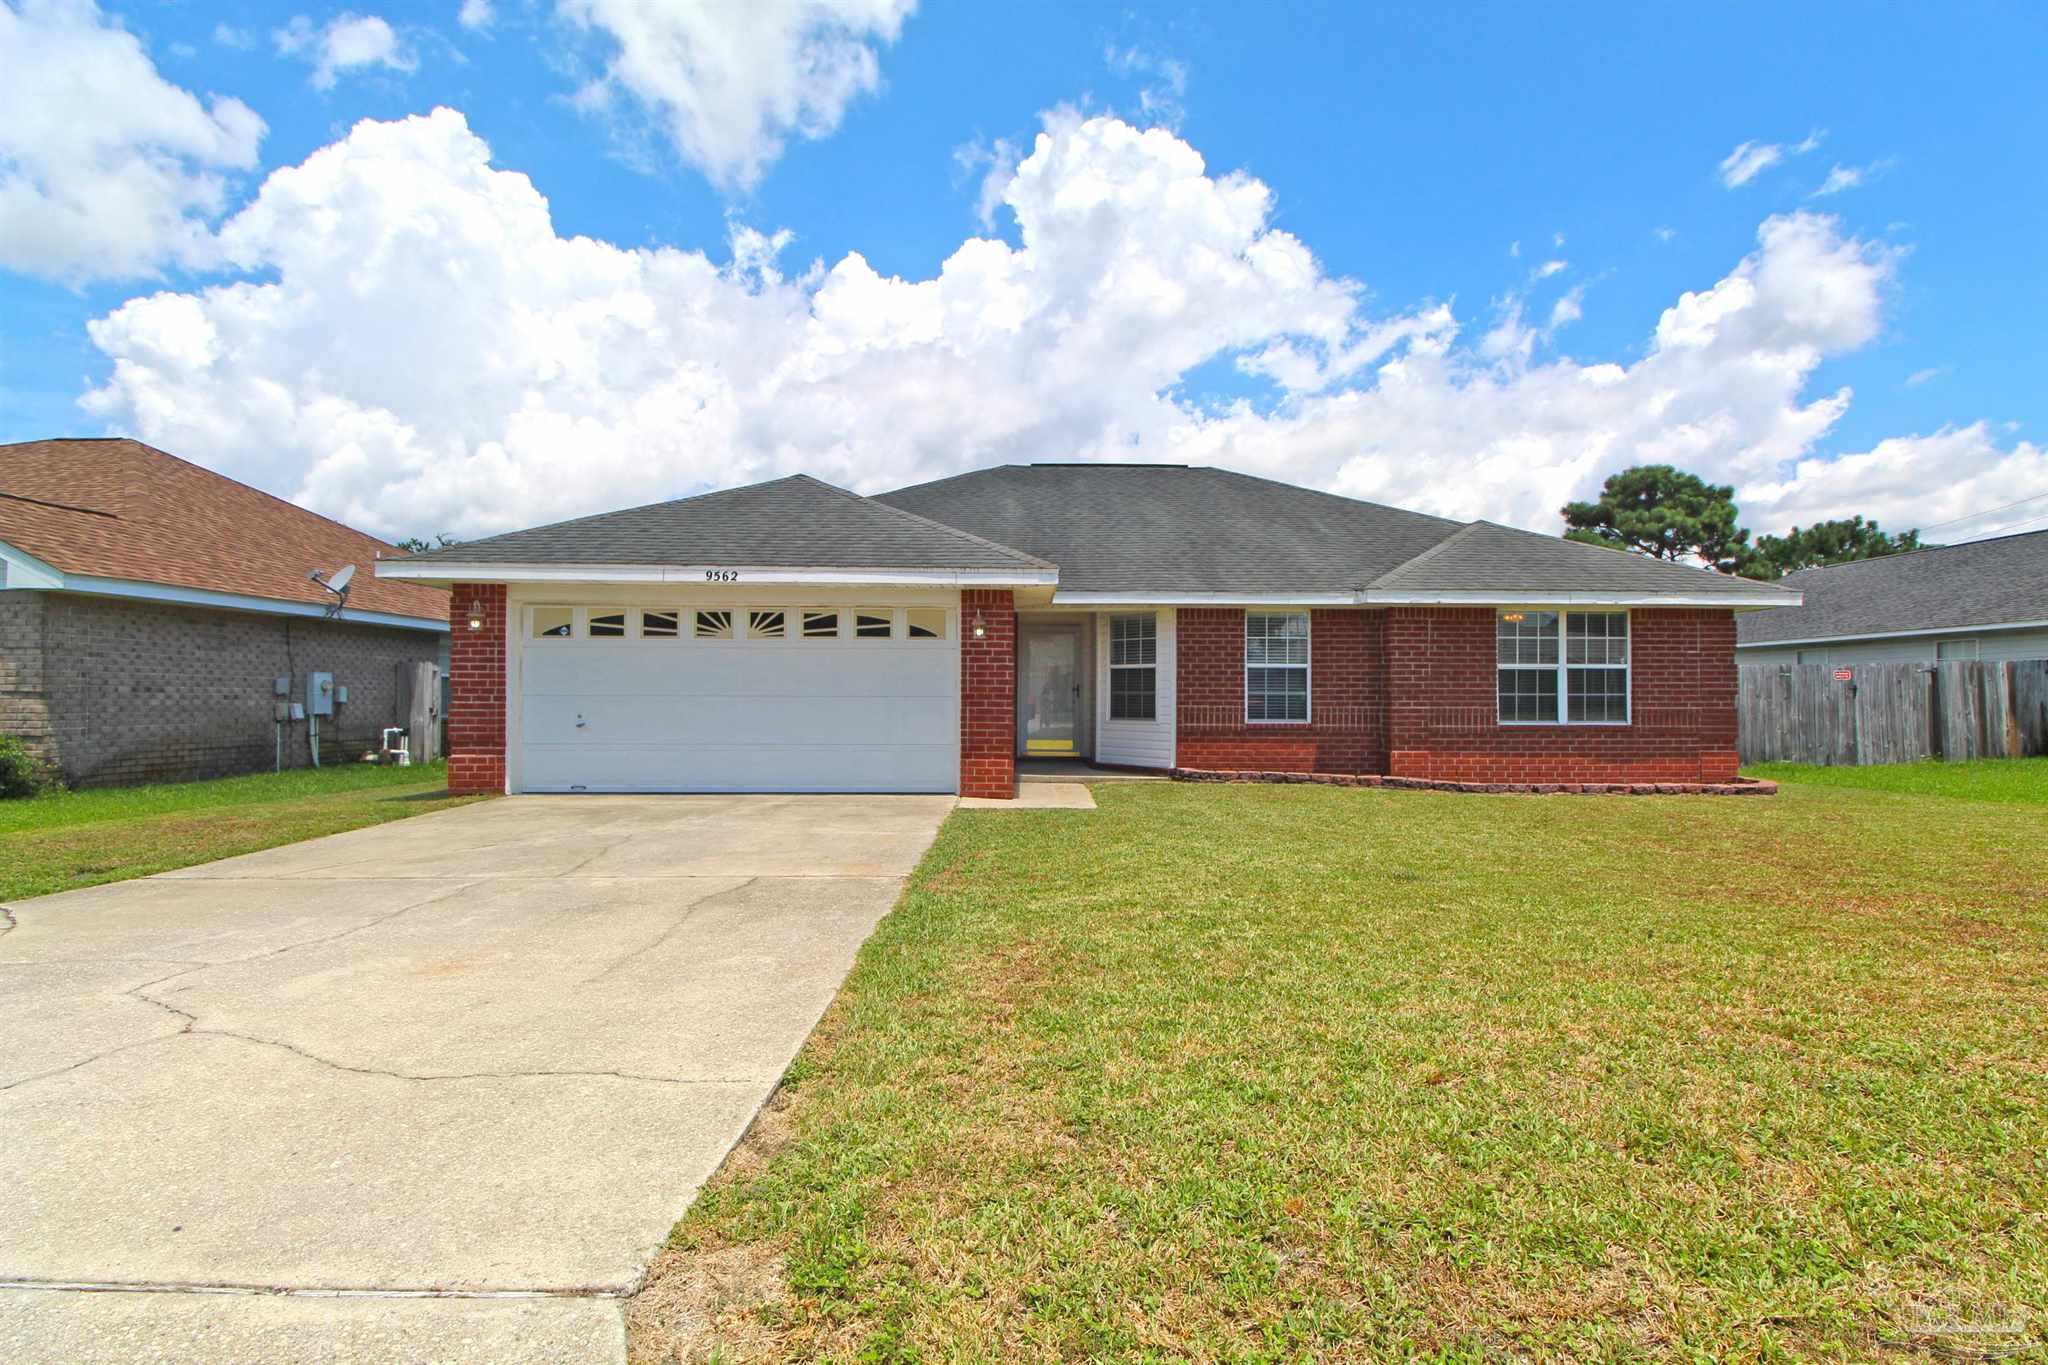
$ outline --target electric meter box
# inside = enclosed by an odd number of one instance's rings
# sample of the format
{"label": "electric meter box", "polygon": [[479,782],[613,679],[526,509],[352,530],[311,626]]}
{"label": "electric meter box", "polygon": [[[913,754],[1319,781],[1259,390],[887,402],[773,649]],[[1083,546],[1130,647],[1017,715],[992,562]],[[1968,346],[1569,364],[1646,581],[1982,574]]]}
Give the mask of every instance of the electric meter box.
{"label": "electric meter box", "polygon": [[334,712],[334,681],[331,672],[312,672],[307,675],[306,708],[309,714],[316,716],[331,716]]}

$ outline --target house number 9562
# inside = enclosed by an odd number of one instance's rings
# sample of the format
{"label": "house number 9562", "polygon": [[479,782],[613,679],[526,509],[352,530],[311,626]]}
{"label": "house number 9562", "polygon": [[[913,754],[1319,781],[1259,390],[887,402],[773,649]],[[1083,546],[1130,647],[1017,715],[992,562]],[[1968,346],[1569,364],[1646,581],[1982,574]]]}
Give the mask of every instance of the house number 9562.
{"label": "house number 9562", "polygon": [[706,582],[731,583],[739,581],[740,576],[739,571],[728,569],[705,569],[704,576]]}

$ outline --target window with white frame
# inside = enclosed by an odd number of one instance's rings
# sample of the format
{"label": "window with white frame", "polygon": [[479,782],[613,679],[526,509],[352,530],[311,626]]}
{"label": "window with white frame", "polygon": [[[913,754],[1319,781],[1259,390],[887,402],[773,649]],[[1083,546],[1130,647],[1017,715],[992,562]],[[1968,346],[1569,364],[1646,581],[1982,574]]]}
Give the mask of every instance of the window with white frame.
{"label": "window with white frame", "polygon": [[1513,610],[1496,614],[1498,720],[1507,724],[1627,724],[1630,718],[1629,617],[1625,611],[1572,612]]}
{"label": "window with white frame", "polygon": [[1109,715],[1112,720],[1156,720],[1157,624],[1155,613],[1141,614],[1112,616],[1109,621]]}
{"label": "window with white frame", "polygon": [[627,614],[624,609],[591,608],[586,611],[587,633],[590,638],[625,638],[627,631]]}
{"label": "window with white frame", "polygon": [[1250,722],[1307,722],[1310,717],[1309,661],[1310,639],[1309,614],[1304,612],[1246,614],[1245,665],[1246,720]]}
{"label": "window with white frame", "polygon": [[679,616],[676,610],[643,609],[640,614],[641,639],[679,639]]}
{"label": "window with white frame", "polygon": [[1980,657],[1980,642],[1976,638],[1938,641],[1936,645],[1936,658],[1938,662],[1977,661]]}

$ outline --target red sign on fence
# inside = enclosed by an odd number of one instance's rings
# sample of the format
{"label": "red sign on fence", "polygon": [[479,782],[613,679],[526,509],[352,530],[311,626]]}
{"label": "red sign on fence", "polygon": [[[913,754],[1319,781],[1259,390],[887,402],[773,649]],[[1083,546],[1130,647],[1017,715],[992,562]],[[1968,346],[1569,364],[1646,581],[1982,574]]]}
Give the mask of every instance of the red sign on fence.
{"label": "red sign on fence", "polygon": [[1853,673],[1852,669],[1844,667],[1835,669],[1833,673],[1833,678],[1837,681],[1849,681],[1853,678]]}

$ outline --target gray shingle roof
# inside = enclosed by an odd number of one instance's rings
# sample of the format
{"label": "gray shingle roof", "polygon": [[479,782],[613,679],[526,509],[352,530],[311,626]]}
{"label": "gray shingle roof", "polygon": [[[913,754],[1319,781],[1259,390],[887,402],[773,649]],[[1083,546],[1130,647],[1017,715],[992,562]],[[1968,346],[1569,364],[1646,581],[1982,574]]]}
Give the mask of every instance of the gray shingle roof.
{"label": "gray shingle roof", "polygon": [[1429,548],[1460,528],[1457,522],[1218,469],[1177,466],[1101,464],[1034,464],[997,467],[877,495],[884,502],[1024,550],[1059,565],[1061,593],[1348,593]]}
{"label": "gray shingle roof", "polygon": [[777,480],[572,520],[469,542],[409,557],[407,563],[653,565],[725,564],[767,568],[799,567],[944,570],[1046,570],[1053,566],[972,534],[840,489],[804,474]]}
{"label": "gray shingle roof", "polygon": [[1786,577],[1782,584],[1804,594],[1804,606],[1740,619],[1737,642],[1744,645],[2048,620],[2048,530],[1806,570]]}
{"label": "gray shingle roof", "polygon": [[1769,584],[1478,520],[1470,523],[1428,551],[1373,581],[1374,591],[1409,592],[1527,592],[1654,594],[1694,597],[1766,597],[1790,594]]}

